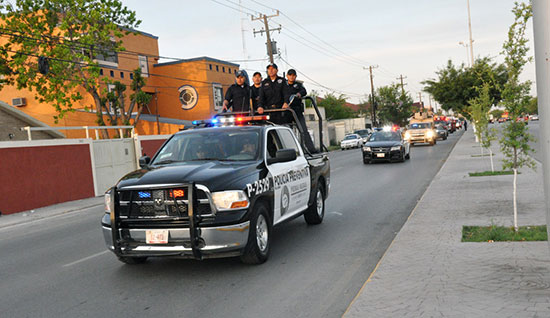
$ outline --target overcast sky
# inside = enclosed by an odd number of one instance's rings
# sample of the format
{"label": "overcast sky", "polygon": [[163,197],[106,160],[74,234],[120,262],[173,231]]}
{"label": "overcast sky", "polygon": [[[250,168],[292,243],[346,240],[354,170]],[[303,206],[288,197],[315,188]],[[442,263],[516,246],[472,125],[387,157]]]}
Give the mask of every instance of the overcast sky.
{"label": "overcast sky", "polygon": [[[128,7],[136,11],[143,24],[138,29],[159,36],[160,55],[172,57],[187,58],[206,56],[236,62],[249,71],[264,70],[267,63],[265,36],[253,35],[253,29],[260,30],[264,25],[259,21],[251,21],[250,14],[256,15],[260,12],[270,15],[276,13],[268,7],[279,9],[281,14],[270,19],[270,26],[275,27],[282,26],[281,33],[274,32],[272,36],[277,43],[282,58],[298,70],[298,79],[304,80],[307,89],[314,89],[322,94],[328,90],[318,84],[347,94],[351,103],[365,99],[364,95],[371,92],[368,71],[362,68],[378,64],[374,72],[374,87],[396,82],[399,75],[405,76],[406,89],[416,101],[422,88],[421,81],[435,76],[435,71],[444,66],[449,58],[456,63],[467,63],[467,49],[458,43],[468,39],[467,0],[395,0],[391,1],[369,0],[308,1],[286,0],[273,1],[259,0],[241,0],[245,15],[231,8],[239,8],[239,0],[162,0],[158,1],[122,0]],[[474,48],[474,57],[491,56],[502,62],[500,54],[509,25],[513,22],[512,8],[514,0],[470,0]],[[534,81],[534,62],[526,67],[523,77]],[[283,60],[276,59],[281,74],[289,68]],[[530,21],[528,31],[533,56],[532,26]],[[423,100],[427,101],[427,94],[423,92]]]}

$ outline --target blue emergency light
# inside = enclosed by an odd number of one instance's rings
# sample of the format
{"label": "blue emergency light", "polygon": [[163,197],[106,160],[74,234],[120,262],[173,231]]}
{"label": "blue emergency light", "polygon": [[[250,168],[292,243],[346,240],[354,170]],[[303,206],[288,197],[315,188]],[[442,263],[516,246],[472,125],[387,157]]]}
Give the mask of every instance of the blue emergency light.
{"label": "blue emergency light", "polygon": [[151,198],[151,193],[149,192],[144,191],[140,191],[139,190],[138,195],[140,199]]}

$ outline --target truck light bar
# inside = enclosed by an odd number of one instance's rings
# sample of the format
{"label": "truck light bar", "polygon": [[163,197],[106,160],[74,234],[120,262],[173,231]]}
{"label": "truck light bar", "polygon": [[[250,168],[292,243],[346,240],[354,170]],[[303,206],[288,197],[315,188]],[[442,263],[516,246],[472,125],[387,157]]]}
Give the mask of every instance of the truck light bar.
{"label": "truck light bar", "polygon": [[220,117],[216,117],[212,119],[206,120],[195,120],[191,123],[194,125],[204,125],[221,126],[225,126],[238,125],[253,122],[268,121],[271,117],[268,115],[257,115],[255,116],[242,116]]}

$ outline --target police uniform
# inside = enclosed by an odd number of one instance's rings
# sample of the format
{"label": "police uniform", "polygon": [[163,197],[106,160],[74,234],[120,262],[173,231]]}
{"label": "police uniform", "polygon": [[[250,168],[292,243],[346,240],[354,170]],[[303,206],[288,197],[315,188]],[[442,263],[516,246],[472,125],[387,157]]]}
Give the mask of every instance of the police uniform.
{"label": "police uniform", "polygon": [[232,84],[228,89],[226,93],[225,98],[228,102],[228,108],[232,108],[232,112],[250,112],[250,91],[248,85],[242,84],[244,85]]}
{"label": "police uniform", "polygon": [[254,86],[256,85],[251,85],[250,88],[251,96],[252,100],[252,104],[254,111],[258,111],[257,110],[259,106],[260,94],[261,83],[259,87]]}
{"label": "police uniform", "polygon": [[[268,77],[261,82],[259,103],[259,107],[261,107],[265,110],[278,109],[282,109],[283,104],[288,102],[289,94],[288,96],[286,81],[282,77],[278,76],[273,80]],[[289,122],[289,116],[284,112],[278,112],[274,113],[269,113],[272,121],[277,124],[284,124]]]}
{"label": "police uniform", "polygon": [[[302,140],[310,153],[318,152],[308,132],[304,116],[304,106],[302,102],[302,97],[307,96],[307,92],[302,83],[296,82],[291,84],[286,81],[287,89],[287,94],[290,96],[299,93],[301,97],[295,96],[291,104],[289,105],[291,109],[293,109],[296,115],[298,121],[303,130],[301,132],[301,136]],[[294,118],[291,120],[294,121]]]}

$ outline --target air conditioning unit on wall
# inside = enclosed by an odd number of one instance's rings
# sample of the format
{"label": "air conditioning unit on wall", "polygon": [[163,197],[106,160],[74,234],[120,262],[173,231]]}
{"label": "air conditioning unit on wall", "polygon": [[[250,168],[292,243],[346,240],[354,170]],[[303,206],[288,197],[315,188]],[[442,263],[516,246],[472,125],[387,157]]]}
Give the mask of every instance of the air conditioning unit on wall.
{"label": "air conditioning unit on wall", "polygon": [[20,98],[16,98],[12,99],[12,102],[13,106],[19,106],[17,107],[26,106],[26,98],[22,98],[22,97]]}

